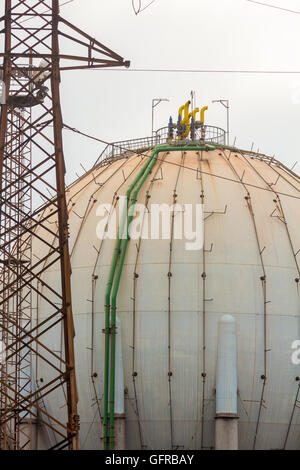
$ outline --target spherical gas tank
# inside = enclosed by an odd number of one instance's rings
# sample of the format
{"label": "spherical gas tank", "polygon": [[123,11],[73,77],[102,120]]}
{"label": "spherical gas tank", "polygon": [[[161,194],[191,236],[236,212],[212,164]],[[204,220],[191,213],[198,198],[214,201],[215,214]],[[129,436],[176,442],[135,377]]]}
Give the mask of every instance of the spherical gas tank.
{"label": "spherical gas tank", "polygon": [[[278,161],[264,155],[213,145],[187,148],[160,149],[150,172],[145,176],[134,201],[140,209],[134,229],[143,228],[144,232],[128,240],[117,296],[118,333],[120,338],[123,379],[116,381],[124,392],[126,449],[213,449],[215,445],[216,380],[219,320],[226,313],[236,320],[239,449],[299,449],[300,414],[297,405],[299,389],[299,370],[296,340],[300,339],[299,251],[300,247],[300,178]],[[75,330],[75,346],[80,422],[80,449],[101,449],[103,443],[105,328],[105,296],[116,245],[113,229],[105,238],[100,234],[113,222],[120,226],[118,211],[126,198],[126,192],[154,151],[145,149],[140,152],[116,156],[97,165],[67,189],[72,273],[72,293]],[[197,243],[192,236],[197,224],[196,207],[200,210],[203,231]],[[55,262],[44,274],[44,278],[58,279],[59,264]],[[56,400],[46,404],[54,413],[60,414],[61,392],[57,392]],[[61,337],[49,332],[49,344],[54,349],[60,349]],[[159,226],[153,229],[151,216],[161,210]],[[46,305],[40,298],[39,317],[47,316]],[[164,226],[169,224],[170,237],[163,237]],[[43,364],[39,362],[38,377],[43,374]]]}

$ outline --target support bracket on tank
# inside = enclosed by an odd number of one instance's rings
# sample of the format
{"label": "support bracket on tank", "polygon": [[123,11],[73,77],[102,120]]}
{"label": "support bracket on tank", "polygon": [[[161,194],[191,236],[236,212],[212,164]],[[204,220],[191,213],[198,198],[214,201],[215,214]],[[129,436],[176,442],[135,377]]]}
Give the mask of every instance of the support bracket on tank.
{"label": "support bracket on tank", "polygon": [[210,248],[211,249],[204,249],[204,252],[209,253],[211,253],[213,249],[213,243],[211,243]]}
{"label": "support bracket on tank", "polygon": [[206,220],[211,216],[214,215],[225,215],[227,212],[227,207],[229,206],[225,205],[224,211],[212,211],[206,212],[205,210],[204,214],[209,214],[208,216],[203,219]]}

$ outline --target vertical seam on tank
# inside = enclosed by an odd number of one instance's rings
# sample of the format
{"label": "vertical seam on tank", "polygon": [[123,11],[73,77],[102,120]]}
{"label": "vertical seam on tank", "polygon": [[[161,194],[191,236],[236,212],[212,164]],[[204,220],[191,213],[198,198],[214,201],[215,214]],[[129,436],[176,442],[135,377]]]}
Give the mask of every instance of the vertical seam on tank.
{"label": "vertical seam on tank", "polygon": [[[206,373],[206,305],[205,301],[206,297],[206,267],[205,244],[206,237],[205,228],[205,221],[204,223],[203,237],[202,260],[202,321],[202,374],[201,372],[202,380],[202,394],[201,417],[201,449],[205,448],[204,447],[204,426],[205,404]],[[200,155],[198,154],[198,158],[200,178],[200,183],[201,193],[200,197],[204,208],[205,193],[204,188],[204,179],[202,175],[203,152],[201,149]]]}
{"label": "vertical seam on tank", "polygon": [[[260,401],[258,414],[254,436],[253,449],[254,450],[256,446],[256,442],[260,421],[262,408],[264,403],[264,396],[267,377],[267,355],[266,357],[267,349],[266,345],[267,341],[267,335],[266,337],[267,328],[267,307],[266,292],[267,294],[266,285],[266,273],[262,254],[263,250],[261,247],[258,234],[257,226],[251,199],[251,195],[249,191],[238,174],[232,163],[230,161],[230,157],[232,153],[230,149],[229,158],[225,157],[229,165],[232,169],[243,186],[247,194],[247,204],[251,218],[253,222],[254,231],[261,263],[261,267],[263,272],[263,276],[261,276],[263,294],[264,304],[263,310],[264,326],[264,330],[263,334],[264,340],[264,373],[262,377],[263,382]],[[240,153],[238,149],[236,153]]]}
{"label": "vertical seam on tank", "polygon": [[[171,282],[172,272],[171,272],[173,248],[174,224],[174,206],[171,217],[171,228],[169,248],[168,280],[168,379],[169,401],[170,423],[170,427],[171,449],[173,450],[177,448],[174,444],[174,430],[173,415],[172,392],[172,379],[173,373],[171,369]],[[178,170],[175,186],[173,190],[173,205],[175,205],[177,196],[176,192],[181,170],[184,167],[185,153],[184,150],[181,154],[181,161]]]}
{"label": "vertical seam on tank", "polygon": [[[199,373],[198,375],[199,367],[199,342],[198,340],[197,359],[196,389],[197,403],[197,414],[195,428],[191,438],[187,447],[189,449],[193,442],[194,438],[196,438],[200,426],[200,424],[202,428],[202,413],[200,419],[199,414],[200,404],[198,407],[199,401],[198,397],[199,379]],[[201,162],[200,155],[199,151],[196,151],[198,166],[199,166],[197,170],[196,177],[198,180],[198,172],[199,176],[201,192],[200,197],[203,213],[204,215],[204,196],[203,183],[202,179],[203,179],[201,168]],[[200,313],[199,302],[199,290],[197,289],[197,314]],[[199,316],[197,315],[197,331],[199,332]],[[197,277],[199,274],[199,266],[198,264]],[[203,242],[203,252],[204,250],[204,240]],[[203,234],[204,236],[204,229]],[[203,275],[202,278],[203,280]]]}
{"label": "vertical seam on tank", "polygon": [[290,431],[296,408],[297,407],[299,407],[298,403],[299,403],[298,399],[300,387],[300,383],[297,388],[297,391],[294,402],[293,407],[288,425],[287,431],[284,442],[283,449],[284,451],[286,448],[286,447]]}

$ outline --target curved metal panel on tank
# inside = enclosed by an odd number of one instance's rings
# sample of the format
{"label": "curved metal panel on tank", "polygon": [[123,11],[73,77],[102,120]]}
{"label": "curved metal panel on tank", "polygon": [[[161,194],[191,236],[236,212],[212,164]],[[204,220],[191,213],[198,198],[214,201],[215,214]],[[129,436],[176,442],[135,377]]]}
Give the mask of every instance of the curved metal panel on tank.
{"label": "curved metal panel on tank", "polygon": [[[151,204],[189,204],[204,203],[204,250],[186,251],[184,239],[165,240],[143,239],[129,241],[119,288],[117,314],[121,321],[124,374],[126,429],[126,449],[187,449],[214,448],[214,431],[216,411],[216,385],[218,324],[223,315],[232,315],[236,323],[237,356],[239,449],[299,449],[300,414],[296,404],[299,388],[298,367],[292,363],[292,342],[299,338],[300,313],[299,282],[300,275],[297,254],[300,247],[300,178],[271,157],[220,146],[214,150],[161,152],[151,172],[138,194],[137,202],[145,204],[151,211]],[[97,211],[99,204],[107,203],[110,217],[150,154],[151,150],[114,160],[107,165],[100,164],[68,188],[73,304],[76,334],[75,342],[80,416],[81,420],[80,443],[82,449],[102,449],[103,388],[105,293],[115,244],[114,240],[97,238],[96,228],[100,218]],[[60,350],[60,339],[49,335],[49,345],[56,350]],[[45,305],[40,297],[38,307],[40,319],[45,315]],[[59,413],[60,397],[58,393],[56,402],[47,405]],[[38,360],[37,380],[43,376],[43,364]],[[54,264],[44,277],[57,277]]]}

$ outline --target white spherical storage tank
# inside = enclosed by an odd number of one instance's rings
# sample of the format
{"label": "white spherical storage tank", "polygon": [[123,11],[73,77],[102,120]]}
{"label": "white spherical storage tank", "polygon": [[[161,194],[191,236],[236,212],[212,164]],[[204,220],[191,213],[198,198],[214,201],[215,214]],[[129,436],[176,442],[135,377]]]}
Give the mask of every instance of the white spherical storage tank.
{"label": "white spherical storage tank", "polygon": [[[218,367],[218,332],[221,318],[233,318],[236,338],[236,392],[238,439],[238,449],[300,449],[300,415],[297,405],[300,374],[294,342],[300,338],[299,260],[300,240],[300,178],[275,159],[264,155],[219,145],[194,145],[189,148],[183,144],[182,148],[161,147],[151,169],[144,179],[136,196],[136,203],[146,207],[143,217],[139,216],[139,222],[146,232],[149,217],[159,207],[174,207],[169,214],[170,238],[147,236],[129,237],[116,298],[117,327],[116,332],[115,436],[120,425],[125,449],[215,449],[216,379]],[[72,273],[72,293],[75,330],[75,346],[80,422],[80,449],[103,449],[103,421],[105,413],[105,338],[105,327],[106,295],[114,254],[120,259],[125,238],[117,250],[114,236],[100,238],[101,227],[114,219],[127,191],[153,153],[152,148],[115,156],[100,163],[69,187],[67,193]],[[189,250],[189,235],[179,237],[175,229],[188,211],[188,204],[203,210],[203,245]],[[57,391],[56,400],[46,403],[53,414],[59,415],[61,395]],[[61,337],[49,332],[49,347],[59,351]],[[59,267],[54,263],[43,275],[55,280]],[[40,318],[47,317],[46,304],[39,298],[38,311]],[[43,364],[39,362],[36,374],[37,382],[43,377]],[[54,215],[48,223],[56,223]]]}

